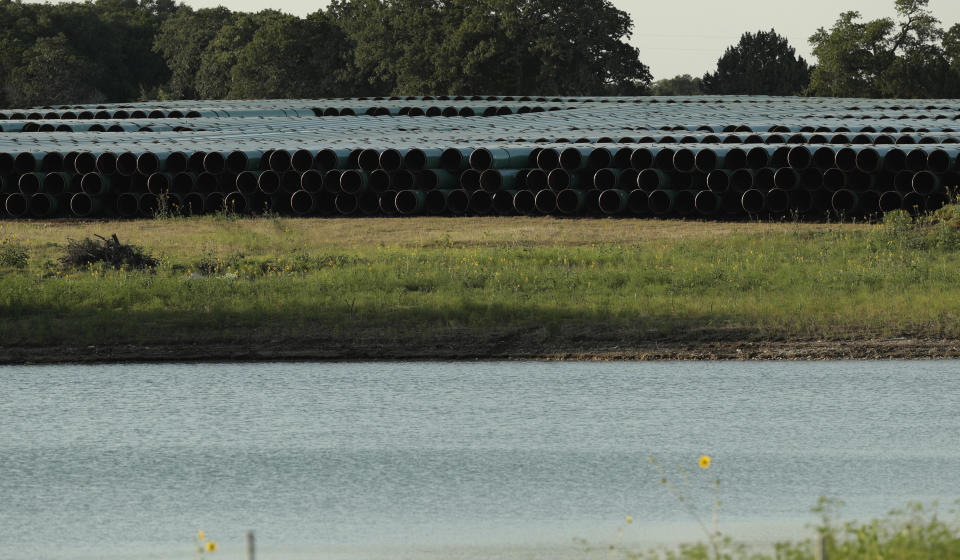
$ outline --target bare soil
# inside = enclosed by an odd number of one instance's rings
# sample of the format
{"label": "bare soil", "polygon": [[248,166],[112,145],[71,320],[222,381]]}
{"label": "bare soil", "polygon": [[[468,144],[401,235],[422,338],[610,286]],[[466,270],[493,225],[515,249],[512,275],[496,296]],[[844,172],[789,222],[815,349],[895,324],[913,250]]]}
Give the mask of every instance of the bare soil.
{"label": "bare soil", "polygon": [[960,340],[903,338],[842,340],[727,340],[653,341],[630,344],[604,345],[585,344],[581,341],[553,341],[549,347],[518,336],[512,340],[498,337],[479,340],[475,338],[435,338],[426,344],[411,345],[409,340],[348,342],[331,340],[268,341],[245,344],[115,345],[46,347],[0,347],[0,364],[34,364],[132,362],[362,361],[424,360],[429,361],[520,360],[596,361],[617,360],[889,360],[960,358]]}

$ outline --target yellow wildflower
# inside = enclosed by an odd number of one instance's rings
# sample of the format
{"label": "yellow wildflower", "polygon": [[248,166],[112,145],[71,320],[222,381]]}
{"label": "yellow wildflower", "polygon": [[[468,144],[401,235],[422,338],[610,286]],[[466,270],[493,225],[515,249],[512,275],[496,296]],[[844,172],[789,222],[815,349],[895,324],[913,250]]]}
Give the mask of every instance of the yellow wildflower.
{"label": "yellow wildflower", "polygon": [[707,455],[702,455],[699,459],[698,464],[701,469],[708,469],[711,463],[711,458]]}

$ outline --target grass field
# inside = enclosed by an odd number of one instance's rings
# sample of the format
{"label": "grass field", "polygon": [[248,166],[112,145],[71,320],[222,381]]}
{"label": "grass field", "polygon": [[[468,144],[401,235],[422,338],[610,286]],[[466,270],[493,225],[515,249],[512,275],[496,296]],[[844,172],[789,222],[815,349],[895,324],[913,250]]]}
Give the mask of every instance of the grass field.
{"label": "grass field", "polygon": [[[237,219],[224,216],[136,221],[0,222],[0,344],[10,360],[57,356],[57,351],[22,354],[30,349],[56,347],[82,356],[84,346],[194,347],[193,357],[204,358],[204,348],[286,350],[290,357],[447,357],[634,356],[655,347],[706,347],[705,357],[739,343],[790,344],[801,340],[849,343],[894,338],[960,340],[960,235],[950,220],[917,225],[904,215],[881,224],[728,223],[642,220],[523,218],[302,219],[269,217]],[[59,264],[69,239],[114,234],[161,259],[152,271],[116,270],[99,263],[77,268]]]}

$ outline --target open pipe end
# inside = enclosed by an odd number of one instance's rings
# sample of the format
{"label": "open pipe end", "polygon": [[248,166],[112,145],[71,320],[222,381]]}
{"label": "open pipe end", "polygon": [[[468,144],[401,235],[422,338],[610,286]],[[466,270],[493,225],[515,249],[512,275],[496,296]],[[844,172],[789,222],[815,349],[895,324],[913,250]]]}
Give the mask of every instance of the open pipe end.
{"label": "open pipe end", "polygon": [[556,211],[556,192],[546,189],[536,193],[535,198],[535,207],[537,211],[543,214],[549,214]]}
{"label": "open pipe end", "polygon": [[782,214],[788,211],[790,204],[790,196],[788,191],[781,188],[773,188],[766,193],[765,202],[766,209],[773,214]]}
{"label": "open pipe end", "polygon": [[208,152],[203,160],[203,170],[209,173],[216,174],[223,173],[226,169],[227,158],[221,152]]}
{"label": "open pipe end", "polygon": [[595,148],[590,153],[587,159],[587,165],[593,169],[601,169],[610,167],[613,162],[614,156],[607,148]]}
{"label": "open pipe end", "polygon": [[460,189],[449,191],[446,198],[447,209],[454,214],[463,214],[468,211],[470,198],[467,191]]}
{"label": "open pipe end", "polygon": [[668,186],[669,182],[664,174],[658,170],[652,169],[645,169],[639,173],[636,180],[636,186],[639,188],[648,192],[654,191]]}
{"label": "open pipe end", "polygon": [[841,189],[834,193],[831,199],[831,206],[836,213],[843,215],[850,215],[856,213],[859,209],[859,196],[854,192],[848,189]]}
{"label": "open pipe end", "polygon": [[550,148],[545,148],[540,150],[536,157],[537,168],[548,172],[556,169],[560,167],[560,154],[556,149]]}
{"label": "open pipe end", "polygon": [[273,150],[269,157],[268,164],[271,171],[282,172],[290,169],[292,157],[290,153],[286,150]]}
{"label": "open pipe end", "polygon": [[722,208],[720,196],[712,191],[701,191],[696,194],[694,203],[697,211],[702,215],[710,216],[718,213]]}
{"label": "open pipe end", "polygon": [[492,209],[492,197],[490,193],[482,190],[477,190],[470,194],[469,210],[474,213],[479,214],[488,214]]}
{"label": "open pipe end", "polygon": [[770,160],[770,154],[766,148],[756,147],[751,149],[747,153],[747,167],[754,169],[760,169],[766,167]]}
{"label": "open pipe end", "polygon": [[648,200],[649,196],[647,192],[639,189],[635,189],[629,192],[627,204],[631,214],[636,215],[643,215],[649,212],[649,205]]}
{"label": "open pipe end", "polygon": [[569,215],[575,214],[583,209],[585,198],[582,191],[575,189],[568,188],[558,192],[556,199],[556,204],[557,208],[561,213]]}
{"label": "open pipe end", "polygon": [[424,209],[428,214],[437,215],[444,213],[447,209],[446,195],[442,191],[434,190],[433,191],[427,192],[424,199]]}
{"label": "open pipe end", "polygon": [[741,197],[741,206],[743,210],[749,214],[755,215],[760,213],[764,210],[765,204],[765,193],[758,189],[750,189],[745,191]]}
{"label": "open pipe end", "polygon": [[41,189],[44,192],[55,195],[59,195],[65,193],[69,187],[70,183],[69,175],[62,173],[49,173],[44,178],[42,182]]}
{"label": "open pipe end", "polygon": [[696,153],[695,160],[695,169],[703,173],[709,173],[715,170],[718,166],[719,159],[717,153],[711,149],[702,149]]}
{"label": "open pipe end", "polygon": [[570,171],[576,170],[583,167],[584,161],[583,155],[578,148],[567,148],[562,150],[559,157],[559,166],[563,169]]}
{"label": "open pipe end", "polygon": [[20,193],[9,194],[6,198],[4,206],[8,214],[9,214],[13,217],[23,217],[27,215],[29,210],[29,202],[27,196]]}
{"label": "open pipe end", "polygon": [[225,169],[232,173],[239,174],[247,169],[249,161],[249,156],[243,151],[236,150],[229,153],[226,158],[225,163]]}
{"label": "open pipe end", "polygon": [[379,167],[388,171],[396,171],[401,169],[404,164],[404,157],[398,150],[390,148],[380,153],[378,161]]}
{"label": "open pipe end", "polygon": [[616,188],[618,182],[619,176],[618,170],[607,168],[603,168],[598,170],[597,170],[593,177],[593,183],[594,187],[602,191]]}
{"label": "open pipe end", "polygon": [[720,170],[714,170],[707,175],[706,182],[707,188],[712,191],[719,193],[726,192],[731,187],[731,175],[728,171]]}
{"label": "open pipe end", "polygon": [[81,188],[83,192],[93,196],[101,195],[105,193],[109,190],[109,184],[107,179],[99,173],[86,173],[81,180]]}
{"label": "open pipe end", "polygon": [[616,189],[609,189],[601,191],[598,201],[601,212],[608,215],[617,215],[623,213],[627,208],[629,196],[627,192]]}
{"label": "open pipe end", "polygon": [[917,193],[923,195],[928,195],[938,190],[940,183],[939,178],[934,174],[928,171],[919,171],[912,177],[912,190]]}

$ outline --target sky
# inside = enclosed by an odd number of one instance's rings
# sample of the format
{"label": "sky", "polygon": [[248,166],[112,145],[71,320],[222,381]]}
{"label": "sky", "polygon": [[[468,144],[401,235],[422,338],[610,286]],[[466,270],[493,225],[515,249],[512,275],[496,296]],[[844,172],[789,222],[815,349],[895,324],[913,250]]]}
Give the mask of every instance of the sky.
{"label": "sky", "polygon": [[[715,69],[717,60],[728,46],[735,44],[744,32],[774,29],[795,47],[799,55],[812,61],[808,38],[820,27],[829,28],[843,11],[858,11],[867,19],[895,16],[894,0],[612,0],[614,5],[630,14],[634,23],[634,34],[628,41],[639,49],[641,60],[649,66],[655,79],[667,78],[682,74],[698,76]],[[302,16],[327,6],[327,1],[285,0],[186,0],[186,4],[199,8],[221,5],[236,11],[256,11],[271,8]],[[960,21],[960,0],[930,0],[929,6],[933,14],[940,19],[945,29]]]}

